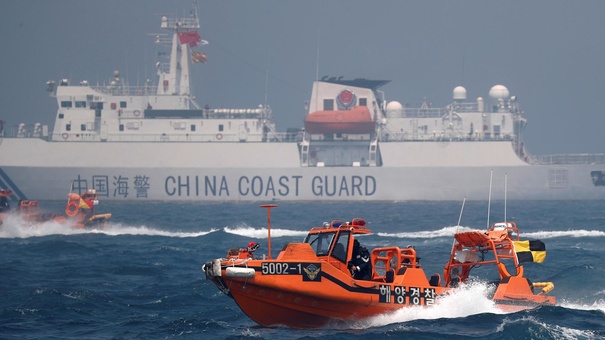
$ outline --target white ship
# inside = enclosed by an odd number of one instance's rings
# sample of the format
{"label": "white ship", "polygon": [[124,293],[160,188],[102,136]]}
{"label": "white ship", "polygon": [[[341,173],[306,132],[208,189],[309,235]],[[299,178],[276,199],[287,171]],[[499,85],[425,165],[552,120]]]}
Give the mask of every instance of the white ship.
{"label": "white ship", "polygon": [[156,36],[156,42],[168,47],[167,59],[157,63],[158,83],[132,87],[116,72],[110,84],[93,86],[85,80],[73,85],[68,79],[48,83],[49,93],[57,99],[58,109],[53,127],[18,125],[15,129],[3,128],[0,140],[0,188],[14,191],[16,199],[65,199],[65,192],[82,192],[93,188],[102,199],[132,200],[259,201],[282,200],[384,201],[486,199],[492,173],[494,197],[504,197],[505,189],[509,199],[605,199],[605,156],[601,154],[534,156],[527,151],[521,138],[526,121],[515,97],[502,85],[492,86],[487,97],[467,100],[466,90],[460,86],[453,89],[453,103],[442,108],[432,108],[428,103],[418,108],[405,107],[396,101],[388,101],[378,88],[388,82],[359,79],[324,78],[314,82],[304,129],[277,133],[270,108],[264,105],[247,109],[206,108],[198,106],[190,90],[191,63],[205,61],[197,11],[191,17],[176,19],[161,18],[161,27],[171,34]]}

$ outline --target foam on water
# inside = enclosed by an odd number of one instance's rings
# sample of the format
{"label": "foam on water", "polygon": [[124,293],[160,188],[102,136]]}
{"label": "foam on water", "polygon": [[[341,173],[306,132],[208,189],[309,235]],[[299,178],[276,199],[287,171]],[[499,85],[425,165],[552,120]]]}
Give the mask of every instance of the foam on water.
{"label": "foam on water", "polygon": [[446,294],[438,299],[434,305],[430,306],[417,306],[403,307],[395,311],[368,318],[348,326],[357,329],[364,329],[370,327],[379,327],[391,324],[404,322],[421,319],[428,320],[444,318],[462,318],[471,315],[484,313],[505,314],[505,312],[498,308],[495,304],[488,296],[493,287],[484,282],[471,282],[450,291]]}
{"label": "foam on water", "polygon": [[112,236],[125,235],[145,235],[154,236],[177,237],[183,238],[188,237],[196,237],[203,236],[218,230],[219,229],[211,229],[208,231],[190,232],[170,231],[156,229],[145,226],[130,226],[117,223],[109,223],[103,227],[91,229],[81,229],[75,228],[66,223],[62,223],[54,221],[49,221],[41,223],[33,224],[28,223],[18,216],[14,215],[8,215],[4,220],[0,228],[0,238],[20,238],[39,237],[53,235],[72,235],[92,233],[103,234]]}
{"label": "foam on water", "polygon": [[[225,227],[223,230],[227,233],[242,236],[253,238],[258,238],[260,239],[267,238],[268,234],[268,228],[255,228],[245,225],[241,226],[233,227]],[[300,231],[288,229],[271,228],[271,237],[287,237],[296,236],[305,237],[308,233],[308,231]]]}

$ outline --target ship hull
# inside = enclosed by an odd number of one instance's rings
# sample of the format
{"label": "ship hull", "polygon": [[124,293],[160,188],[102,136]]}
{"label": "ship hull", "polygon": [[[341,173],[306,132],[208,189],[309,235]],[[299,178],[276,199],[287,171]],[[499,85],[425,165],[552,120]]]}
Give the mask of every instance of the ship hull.
{"label": "ship hull", "polygon": [[403,200],[458,200],[462,198],[482,200],[487,198],[491,174],[493,173],[492,196],[504,198],[505,182],[508,199],[541,199],[556,200],[605,198],[605,186],[594,185],[590,172],[605,170],[602,164],[544,165],[530,165],[517,158],[507,142],[382,143],[380,147],[383,164],[379,166],[321,167],[301,166],[298,143],[76,143],[49,142],[39,139],[5,138],[0,146],[0,186],[14,191],[17,199],[64,199],[65,190],[82,191],[93,187],[104,200],[265,201],[270,200],[298,201],[315,200],[361,201],[370,200],[394,201]]}

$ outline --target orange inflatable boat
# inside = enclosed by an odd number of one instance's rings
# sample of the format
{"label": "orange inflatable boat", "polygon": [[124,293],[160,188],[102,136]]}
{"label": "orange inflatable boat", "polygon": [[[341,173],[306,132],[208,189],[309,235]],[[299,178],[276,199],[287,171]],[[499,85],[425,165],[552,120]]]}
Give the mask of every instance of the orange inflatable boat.
{"label": "orange inflatable boat", "polygon": [[[18,203],[18,209],[14,209],[14,213],[20,216],[26,223],[34,225],[34,224],[52,221],[60,223],[65,223],[79,229],[90,227],[104,226],[111,216],[111,213],[95,214],[95,206],[98,205],[98,197],[95,190],[89,189],[81,194],[72,193],[68,194],[68,199],[65,210],[65,215],[46,212],[42,214],[39,210],[39,202],[36,200],[20,200]],[[0,225],[7,215],[13,211],[10,206],[9,199],[13,194],[11,190],[0,189]]]}
{"label": "orange inflatable boat", "polygon": [[[356,236],[371,233],[363,219],[355,218],[348,222],[334,221],[323,226],[311,228],[303,243],[287,243],[274,259],[271,254],[270,223],[270,209],[277,206],[272,204],[260,206],[268,209],[268,254],[258,258],[254,252],[259,246],[253,241],[245,248],[229,248],[226,258],[218,258],[202,265],[207,279],[212,281],[221,291],[233,299],[247,316],[262,326],[282,325],[293,328],[308,328],[321,327],[334,320],[339,321],[355,320],[376,315],[408,306],[430,306],[438,302],[440,296],[467,280],[472,269],[483,264],[493,264],[501,279],[496,284],[493,300],[507,310],[527,309],[541,304],[555,304],[555,297],[544,295],[553,288],[552,283],[532,283],[523,276],[523,268],[517,259],[514,244],[519,234],[514,223],[497,224],[486,232],[469,232],[457,233],[450,258],[444,269],[443,278],[437,273],[428,278],[419,262],[416,250],[412,247],[401,248],[396,246],[380,247],[368,251],[370,270],[366,278],[357,278],[359,254],[356,250]],[[512,260],[515,269],[511,275],[504,265],[503,260]],[[534,293],[540,287],[540,292]]]}

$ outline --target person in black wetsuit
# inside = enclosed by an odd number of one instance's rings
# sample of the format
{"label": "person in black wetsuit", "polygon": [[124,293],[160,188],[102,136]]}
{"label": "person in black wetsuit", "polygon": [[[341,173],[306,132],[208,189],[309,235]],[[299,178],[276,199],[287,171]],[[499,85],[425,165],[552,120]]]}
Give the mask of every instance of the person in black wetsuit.
{"label": "person in black wetsuit", "polygon": [[354,279],[365,280],[370,280],[372,275],[372,268],[370,260],[370,256],[368,250],[364,247],[360,245],[359,241],[355,239],[354,242],[352,258],[350,262],[348,263],[348,267],[352,274]]}
{"label": "person in black wetsuit", "polygon": [[0,196],[0,212],[6,212],[10,210],[10,205],[7,197],[5,196]]}

